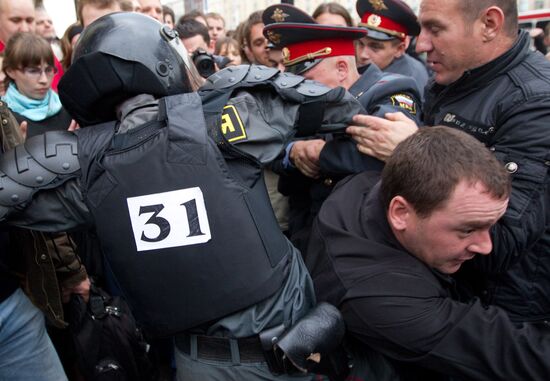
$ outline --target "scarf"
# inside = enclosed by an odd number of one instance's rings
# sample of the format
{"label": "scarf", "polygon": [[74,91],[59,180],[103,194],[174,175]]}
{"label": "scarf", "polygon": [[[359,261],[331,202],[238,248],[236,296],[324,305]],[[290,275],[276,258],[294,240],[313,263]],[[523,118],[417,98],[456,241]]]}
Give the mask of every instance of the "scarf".
{"label": "scarf", "polygon": [[51,89],[49,89],[44,99],[40,100],[37,100],[29,98],[20,93],[15,86],[14,83],[10,83],[5,95],[2,98],[7,104],[12,111],[34,122],[38,122],[56,114],[61,110],[62,106],[58,95]]}

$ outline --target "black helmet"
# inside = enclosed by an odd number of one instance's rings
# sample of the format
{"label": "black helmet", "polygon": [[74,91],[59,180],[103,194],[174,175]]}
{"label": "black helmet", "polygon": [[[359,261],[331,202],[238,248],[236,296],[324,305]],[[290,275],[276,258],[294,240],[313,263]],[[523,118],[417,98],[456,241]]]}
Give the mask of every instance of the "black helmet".
{"label": "black helmet", "polygon": [[75,48],[72,64],[59,83],[59,94],[63,105],[82,127],[116,119],[115,107],[128,98],[140,94],[150,94],[156,97],[193,91],[193,80],[189,78],[189,57],[176,32],[148,16],[129,12],[107,14],[85,28]]}

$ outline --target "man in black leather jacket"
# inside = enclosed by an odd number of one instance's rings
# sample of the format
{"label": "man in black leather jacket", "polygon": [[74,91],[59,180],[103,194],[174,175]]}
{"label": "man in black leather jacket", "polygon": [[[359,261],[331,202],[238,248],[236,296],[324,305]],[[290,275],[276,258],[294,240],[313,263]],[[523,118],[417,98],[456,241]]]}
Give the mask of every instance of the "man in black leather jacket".
{"label": "man in black leather jacket", "polygon": [[[443,124],[467,132],[485,144],[497,157],[512,175],[513,192],[507,212],[492,230],[494,246],[493,255],[475,260],[472,264],[472,274],[463,274],[467,284],[476,283],[477,292],[486,304],[494,304],[505,309],[514,321],[543,321],[550,318],[550,299],[546,296],[550,285],[550,227],[550,63],[541,55],[529,49],[530,38],[527,32],[517,30],[517,4],[514,0],[470,1],[454,0],[443,3],[431,0],[423,0],[419,17],[422,27],[416,50],[428,53],[428,61],[435,74],[435,80],[428,88],[424,110],[424,124],[429,125]],[[395,115],[387,115],[390,120],[368,117],[357,117],[356,122],[371,128],[353,127],[349,130],[356,139],[362,152],[384,159],[390,154],[395,144],[417,128],[409,123],[409,129],[402,123],[391,122]]]}

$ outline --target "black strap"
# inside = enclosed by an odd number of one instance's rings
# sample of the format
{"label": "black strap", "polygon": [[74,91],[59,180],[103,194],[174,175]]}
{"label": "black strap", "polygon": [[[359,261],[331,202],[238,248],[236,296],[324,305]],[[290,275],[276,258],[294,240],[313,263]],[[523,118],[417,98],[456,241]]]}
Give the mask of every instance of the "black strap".
{"label": "black strap", "polygon": [[299,109],[299,118],[297,124],[297,130],[296,137],[302,137],[313,136],[319,129],[323,121],[324,115],[324,110],[326,105],[326,101],[314,101],[302,104]]}

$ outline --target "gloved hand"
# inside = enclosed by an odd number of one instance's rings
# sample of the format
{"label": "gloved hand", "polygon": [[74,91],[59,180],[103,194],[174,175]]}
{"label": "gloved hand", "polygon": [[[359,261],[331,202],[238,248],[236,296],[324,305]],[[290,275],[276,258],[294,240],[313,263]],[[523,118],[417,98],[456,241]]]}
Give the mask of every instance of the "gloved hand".
{"label": "gloved hand", "polygon": [[322,362],[330,353],[339,348],[345,333],[345,325],[342,317],[338,309],[332,305],[327,303],[320,303],[279,338],[275,345],[275,350],[284,352],[284,358],[290,360],[295,367],[303,372],[310,372]]}

